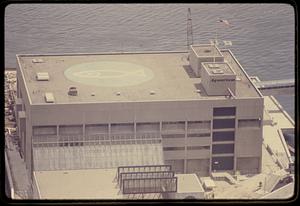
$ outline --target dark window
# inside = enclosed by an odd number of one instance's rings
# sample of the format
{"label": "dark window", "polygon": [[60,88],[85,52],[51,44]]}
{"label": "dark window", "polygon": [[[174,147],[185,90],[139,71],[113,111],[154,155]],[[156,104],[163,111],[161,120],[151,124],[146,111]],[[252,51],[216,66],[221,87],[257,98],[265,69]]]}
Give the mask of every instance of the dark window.
{"label": "dark window", "polygon": [[33,129],[33,135],[37,136],[42,135],[56,135],[57,133],[57,127],[55,126],[34,126]]}
{"label": "dark window", "polygon": [[187,137],[210,137],[210,133],[194,133],[192,134],[187,134]]}
{"label": "dark window", "polygon": [[172,151],[183,150],[186,148],[182,147],[164,147],[163,150],[166,151]]}
{"label": "dark window", "polygon": [[213,115],[216,116],[235,116],[236,112],[236,108],[234,107],[221,107],[219,108],[214,108],[213,111]]}
{"label": "dark window", "polygon": [[234,144],[214,144],[216,145],[212,145],[212,154],[221,154],[230,153],[234,153]]}
{"label": "dark window", "polygon": [[210,148],[210,146],[189,146],[188,145],[187,150],[209,150]]}
{"label": "dark window", "polygon": [[234,131],[225,131],[223,132],[213,132],[213,141],[234,141],[234,137],[235,133]]}
{"label": "dark window", "polygon": [[213,129],[217,129],[230,128],[235,128],[235,119],[214,119],[213,122]]}
{"label": "dark window", "polygon": [[230,157],[212,157],[212,170],[233,170],[233,167],[234,159],[231,155]]}

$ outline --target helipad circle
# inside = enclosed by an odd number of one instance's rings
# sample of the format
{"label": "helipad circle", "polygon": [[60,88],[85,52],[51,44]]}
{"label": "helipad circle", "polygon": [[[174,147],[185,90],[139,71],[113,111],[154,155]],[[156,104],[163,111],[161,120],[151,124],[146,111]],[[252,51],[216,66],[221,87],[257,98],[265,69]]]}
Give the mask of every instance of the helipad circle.
{"label": "helipad circle", "polygon": [[127,62],[107,61],[99,61],[95,62],[91,62],[79,64],[70,67],[63,72],[66,78],[72,81],[83,84],[88,85],[104,87],[120,87],[137,85],[150,80],[154,77],[152,70],[144,66],[132,63]]}

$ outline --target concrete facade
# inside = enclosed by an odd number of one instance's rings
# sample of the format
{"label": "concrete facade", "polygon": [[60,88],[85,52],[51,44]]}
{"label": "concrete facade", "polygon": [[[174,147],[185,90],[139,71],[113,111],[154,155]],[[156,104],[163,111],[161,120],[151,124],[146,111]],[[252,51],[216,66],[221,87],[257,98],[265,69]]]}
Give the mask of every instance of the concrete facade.
{"label": "concrete facade", "polygon": [[[262,140],[263,98],[259,91],[254,87],[248,76],[229,50],[220,51],[219,62],[228,56],[233,63],[229,64],[242,82],[236,83],[236,97],[230,97],[226,95],[212,96],[204,93],[198,94],[194,85],[204,80],[200,78],[190,79],[181,67],[189,63],[179,60],[187,53],[165,53],[145,54],[143,61],[147,62],[162,57],[160,62],[164,61],[164,55],[168,55],[177,60],[176,64],[181,70],[167,70],[170,77],[180,74],[184,75],[182,89],[195,88],[191,91],[189,90],[179,98],[168,92],[168,96],[162,98],[165,91],[163,85],[158,85],[156,90],[158,94],[151,101],[149,94],[134,100],[124,100],[121,94],[121,100],[115,100],[115,96],[108,96],[108,101],[102,100],[88,101],[79,95],[84,95],[83,88],[77,97],[64,97],[53,103],[42,102],[44,93],[49,91],[49,86],[47,82],[39,82],[34,77],[36,70],[49,71],[50,75],[49,84],[62,76],[61,72],[51,73],[51,67],[59,67],[60,63],[57,59],[51,63],[51,55],[21,55],[17,56],[18,63],[17,74],[18,91],[17,96],[22,105],[17,107],[19,113],[23,113],[18,121],[19,134],[22,140],[22,153],[25,159],[27,168],[31,171],[38,170],[38,165],[34,165],[34,148],[61,148],[76,147],[80,148],[87,145],[111,144],[162,144],[163,158],[166,164],[172,164],[174,170],[178,173],[198,173],[204,177],[214,170],[233,172],[237,170],[244,172],[257,173],[261,171]],[[42,67],[35,65],[29,66],[23,62],[33,58],[43,58],[47,60]],[[66,63],[73,65],[68,59],[75,59],[85,55],[56,55]],[[112,54],[106,58],[125,59],[124,55],[135,57],[140,54]],[[60,86],[50,88],[55,97],[62,95]],[[127,87],[131,93],[138,92],[140,87],[146,87],[147,82],[135,87]],[[64,84],[81,88],[80,84],[76,84],[66,79]],[[159,78],[154,67],[159,67],[159,62],[153,66],[154,78]],[[190,65],[193,69],[193,64],[201,65],[190,57]],[[106,54],[96,54],[94,58],[104,58]],[[110,88],[98,88],[99,91],[107,92]],[[164,62],[160,67],[168,66],[169,62]],[[34,91],[32,84],[40,89]],[[170,67],[174,66],[174,62],[170,62]],[[245,160],[252,164],[245,164]],[[69,67],[60,69],[63,71]]]}

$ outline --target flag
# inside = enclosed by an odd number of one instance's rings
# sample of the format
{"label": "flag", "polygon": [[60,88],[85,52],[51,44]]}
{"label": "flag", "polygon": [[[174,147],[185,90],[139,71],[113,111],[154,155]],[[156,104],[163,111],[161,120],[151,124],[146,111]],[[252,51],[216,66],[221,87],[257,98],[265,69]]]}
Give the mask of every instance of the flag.
{"label": "flag", "polygon": [[228,26],[232,26],[231,25],[228,20],[220,19],[219,18],[219,22],[223,23]]}

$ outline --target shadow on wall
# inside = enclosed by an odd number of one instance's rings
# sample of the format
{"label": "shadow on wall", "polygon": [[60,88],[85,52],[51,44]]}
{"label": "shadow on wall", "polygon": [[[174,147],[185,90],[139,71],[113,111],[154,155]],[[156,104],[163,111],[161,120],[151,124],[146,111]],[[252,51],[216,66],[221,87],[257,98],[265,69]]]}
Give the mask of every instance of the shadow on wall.
{"label": "shadow on wall", "polygon": [[191,67],[189,66],[191,65],[183,65],[183,67],[186,72],[190,78],[197,78],[196,74],[195,73]]}

